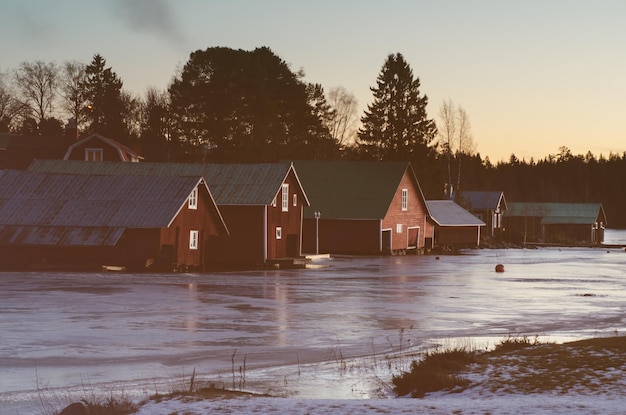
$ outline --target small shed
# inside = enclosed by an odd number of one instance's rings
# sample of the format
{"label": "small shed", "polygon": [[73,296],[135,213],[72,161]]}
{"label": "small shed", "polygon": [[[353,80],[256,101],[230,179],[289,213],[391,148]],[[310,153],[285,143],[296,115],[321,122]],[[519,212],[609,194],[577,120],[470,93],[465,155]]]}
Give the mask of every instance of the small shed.
{"label": "small shed", "polygon": [[510,202],[504,217],[504,222],[508,239],[519,242],[539,242],[569,244],[601,244],[604,240],[604,230],[608,221],[601,203],[546,203]]}
{"label": "small shed", "polygon": [[478,218],[485,223],[485,229],[482,236],[497,236],[501,234],[502,230],[502,216],[507,209],[507,205],[503,191],[464,191],[459,194],[457,202]]}
{"label": "small shed", "polygon": [[432,229],[427,222],[428,212],[423,194],[411,164],[402,162],[311,161],[293,161],[311,205],[304,209],[303,238],[303,249],[309,253],[352,254],[390,254],[422,251],[430,240]]}
{"label": "small shed", "polygon": [[81,161],[37,161],[29,166],[30,170],[62,173],[170,176],[200,175],[204,177],[211,192],[229,229],[229,236],[216,236],[209,241],[211,252],[218,253],[210,257],[211,262],[217,264],[264,264],[271,260],[299,257],[302,251],[302,211],[309,203],[292,163],[213,164],[167,163],[120,163],[110,162],[92,163]]}
{"label": "small shed", "polygon": [[138,162],[143,158],[136,152],[130,148],[110,138],[97,134],[92,134],[70,145],[67,149],[63,158],[65,160],[102,161]]}
{"label": "small shed", "polygon": [[203,268],[208,261],[205,245],[211,236],[228,234],[226,226],[202,176],[161,177],[141,176],[63,174],[7,170],[0,177],[0,267],[32,267],[89,268],[111,265],[140,270],[154,264],[166,265],[168,269]]}
{"label": "small shed", "polygon": [[481,229],[485,226],[485,223],[456,203],[450,200],[433,200],[426,202],[431,216],[430,217],[434,224],[434,247],[441,247],[480,246]]}

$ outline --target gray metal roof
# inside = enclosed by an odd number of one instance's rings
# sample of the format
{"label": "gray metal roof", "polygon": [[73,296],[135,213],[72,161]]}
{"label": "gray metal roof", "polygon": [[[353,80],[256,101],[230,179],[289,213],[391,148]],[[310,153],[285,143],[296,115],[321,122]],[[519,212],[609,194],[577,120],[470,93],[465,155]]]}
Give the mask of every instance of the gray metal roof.
{"label": "gray metal roof", "polygon": [[191,192],[202,180],[202,176],[117,176],[39,173],[28,171],[7,170],[0,177],[0,225],[5,233],[0,240],[5,241],[19,241],[25,243],[77,245],[106,244],[115,243],[125,228],[162,228],[168,226],[185,203]]}
{"label": "gray metal roof", "polygon": [[404,175],[408,171],[414,181],[422,200],[421,190],[409,162],[383,162],[331,161],[293,161],[294,165],[311,203],[310,207],[304,209],[304,216],[308,218],[314,217],[314,211],[320,211],[324,219],[383,219],[386,215],[391,203]]}
{"label": "gray metal roof", "polygon": [[282,184],[293,167],[290,163],[225,164],[156,163],[144,162],[136,163],[100,162],[45,160],[35,160],[28,169],[31,171],[82,174],[133,175],[170,176],[200,175],[204,177],[212,195],[218,205],[270,205],[280,190]]}
{"label": "gray metal roof", "polygon": [[603,207],[601,203],[544,203],[522,202],[513,202],[509,204],[507,212],[503,215],[506,217],[537,217],[542,218],[542,224],[593,224],[596,222],[603,222],[606,226],[606,217]]}
{"label": "gray metal roof", "polygon": [[438,226],[485,226],[485,223],[451,200],[433,200],[431,201],[425,201],[428,207],[432,218]]}
{"label": "gray metal roof", "polygon": [[465,205],[472,210],[495,210],[501,202],[501,208],[504,212],[507,208],[506,202],[502,191],[463,191],[460,195],[461,204]]}

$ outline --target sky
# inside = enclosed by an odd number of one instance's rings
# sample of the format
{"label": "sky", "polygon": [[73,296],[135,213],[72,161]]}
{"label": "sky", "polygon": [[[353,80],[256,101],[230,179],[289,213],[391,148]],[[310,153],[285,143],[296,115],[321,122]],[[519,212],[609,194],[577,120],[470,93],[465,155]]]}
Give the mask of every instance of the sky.
{"label": "sky", "polygon": [[304,70],[306,82],[319,83],[327,90],[341,86],[357,98],[360,117],[373,100],[371,89],[388,55],[401,53],[421,82],[420,92],[428,97],[427,115],[438,122],[441,104],[448,99],[467,111],[477,152],[495,162],[508,159],[512,153],[522,160],[541,159],[565,146],[575,154],[607,155],[626,152],[626,3],[622,0],[528,0],[522,1],[468,0],[315,0],[106,0],[0,0],[0,71],[11,71],[25,61],[63,62],[71,59],[88,64],[98,52],[124,83],[124,89],[141,96],[150,87],[164,90],[194,52],[216,46],[247,50],[267,46],[295,71]]}

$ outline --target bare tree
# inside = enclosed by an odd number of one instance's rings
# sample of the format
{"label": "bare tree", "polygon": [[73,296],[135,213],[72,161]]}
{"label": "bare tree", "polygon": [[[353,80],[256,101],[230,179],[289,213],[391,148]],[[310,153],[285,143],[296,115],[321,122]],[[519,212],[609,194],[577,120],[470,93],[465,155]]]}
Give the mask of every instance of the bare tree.
{"label": "bare tree", "polygon": [[63,100],[62,104],[63,108],[71,118],[75,124],[77,137],[85,120],[85,109],[87,106],[87,99],[85,93],[84,83],[86,79],[85,64],[75,61],[65,61],[62,67],[60,77],[60,93]]}
{"label": "bare tree", "polygon": [[468,114],[460,105],[457,109],[457,114],[456,114],[458,129],[457,136],[457,140],[458,146],[457,151],[460,153],[470,155],[474,154],[476,150],[476,146],[474,142],[473,137],[471,130],[471,125]]}
{"label": "bare tree", "polygon": [[19,67],[14,73],[15,83],[16,84],[21,102],[28,107],[30,111],[30,115],[40,123],[53,116],[53,106],[56,96],[56,89],[58,81],[58,67],[53,62],[47,63],[40,61],[33,62],[22,62]]}
{"label": "bare tree", "polygon": [[5,132],[9,132],[17,127],[19,120],[24,113],[24,107],[17,98],[13,86],[9,81],[9,77],[8,73],[0,72],[0,131]]}
{"label": "bare tree", "polygon": [[341,148],[355,143],[357,132],[357,101],[355,96],[342,87],[335,87],[330,90],[328,94],[328,102],[333,111],[333,116],[329,121],[328,127],[331,133],[332,138]]}
{"label": "bare tree", "polygon": [[463,155],[472,155],[475,151],[475,145],[473,139],[469,117],[466,111],[461,107],[455,105],[449,98],[442,103],[439,113],[440,123],[438,124],[439,130],[439,138],[443,143],[442,147],[447,157],[448,177],[448,183],[446,188],[446,192],[449,197],[452,196],[452,156],[454,155],[457,160],[457,175],[456,190],[460,190],[461,180],[461,159]]}
{"label": "bare tree", "polygon": [[457,178],[457,190],[460,191],[461,185],[461,159],[463,155],[472,155],[475,151],[475,145],[473,141],[473,137],[471,131],[471,125],[467,113],[463,108],[459,106],[456,113],[457,125],[458,125],[457,140],[458,147],[457,148],[458,163]]}
{"label": "bare tree", "polygon": [[451,161],[453,148],[453,144],[456,134],[456,115],[455,117],[456,109],[454,104],[449,97],[448,99],[443,102],[439,110],[438,134],[442,143],[442,148],[447,157],[447,166],[448,180],[446,186],[445,192],[449,198],[452,192],[451,186],[452,184]]}

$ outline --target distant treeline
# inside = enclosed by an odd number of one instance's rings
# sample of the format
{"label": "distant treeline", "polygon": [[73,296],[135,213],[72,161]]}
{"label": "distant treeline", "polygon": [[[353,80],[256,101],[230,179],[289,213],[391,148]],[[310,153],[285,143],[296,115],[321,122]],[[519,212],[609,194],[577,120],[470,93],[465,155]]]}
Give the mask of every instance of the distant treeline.
{"label": "distant treeline", "polygon": [[626,211],[626,153],[621,155],[612,153],[606,157],[602,155],[597,157],[589,152],[585,155],[573,155],[567,147],[561,147],[558,155],[550,155],[538,162],[519,160],[513,154],[507,162],[501,162],[494,166],[488,160],[481,160],[480,155],[474,156],[461,155],[462,159],[463,179],[461,183],[461,190],[500,190],[504,191],[507,202],[559,202],[574,203],[599,202],[603,204],[607,216],[608,228],[626,228],[626,217],[620,214]]}

